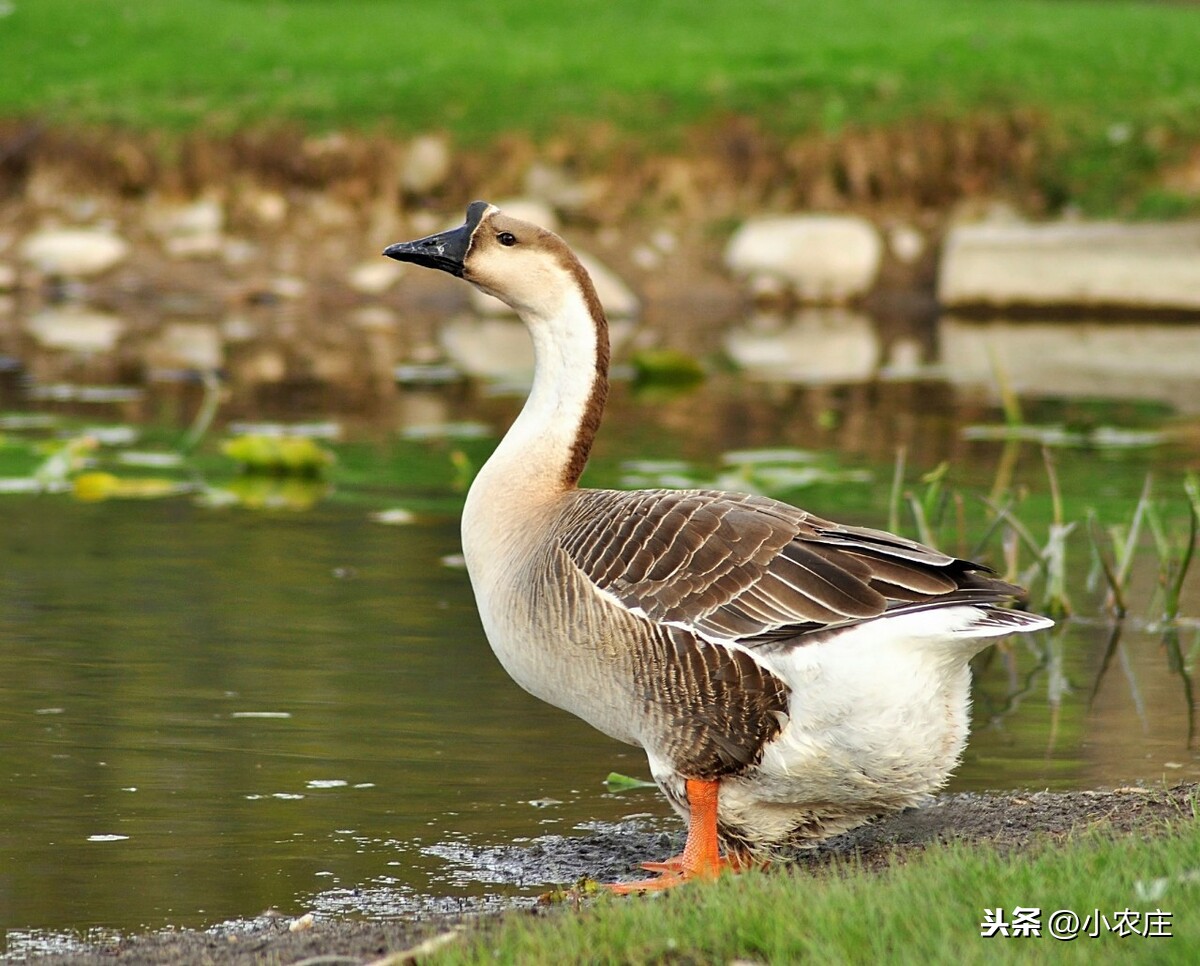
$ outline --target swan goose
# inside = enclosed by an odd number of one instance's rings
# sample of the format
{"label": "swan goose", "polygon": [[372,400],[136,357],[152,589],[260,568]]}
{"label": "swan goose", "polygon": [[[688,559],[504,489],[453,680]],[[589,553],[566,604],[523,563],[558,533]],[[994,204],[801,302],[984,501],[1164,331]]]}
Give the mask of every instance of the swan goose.
{"label": "swan goose", "polygon": [[536,361],[532,388],[520,414],[471,485],[462,517],[463,552],[486,635],[500,663],[518,684],[537,697],[575,714],[615,739],[645,748],[653,778],[689,826],[683,854],[644,866],[660,877],[614,886],[619,892],[661,888],[768,857],[782,847],[813,842],[917,802],[942,785],[959,759],[967,738],[971,656],[999,637],[1050,627],[1050,619],[1002,607],[1023,593],[984,567],[882,531],[838,524],[762,496],[710,490],[596,490],[577,487],[600,422],[608,387],[609,348],[606,318],[585,269],[559,236],[476,200],[460,227],[386,248],[384,255],[458,276],[516,309],[532,335]]}

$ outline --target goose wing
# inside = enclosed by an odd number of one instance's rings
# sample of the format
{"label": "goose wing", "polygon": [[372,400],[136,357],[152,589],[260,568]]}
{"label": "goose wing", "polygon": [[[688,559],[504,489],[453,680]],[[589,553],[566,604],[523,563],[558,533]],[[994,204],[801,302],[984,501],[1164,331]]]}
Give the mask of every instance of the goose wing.
{"label": "goose wing", "polygon": [[784,503],[757,496],[715,491],[634,491],[582,490],[563,522],[559,543],[565,553],[598,589],[656,622],[689,628],[707,639],[759,644],[875,618],[889,611],[954,603],[993,603],[1017,596],[1020,590],[990,575],[989,569],[882,531],[834,524]]}

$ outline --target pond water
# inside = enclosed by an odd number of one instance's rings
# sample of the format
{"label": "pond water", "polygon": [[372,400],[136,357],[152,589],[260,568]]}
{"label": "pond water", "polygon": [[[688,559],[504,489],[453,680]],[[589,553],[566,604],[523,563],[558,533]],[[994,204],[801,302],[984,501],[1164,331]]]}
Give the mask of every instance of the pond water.
{"label": "pond water", "polygon": [[[469,848],[561,833],[638,814],[673,823],[656,791],[609,792],[603,780],[612,771],[646,778],[642,756],[523,694],[498,668],[481,633],[464,570],[456,562],[461,484],[518,408],[520,398],[456,385],[401,389],[381,416],[354,424],[324,496],[306,509],[263,509],[194,497],[82,502],[66,494],[0,495],[0,930],[128,930],[207,924],[276,908],[295,915],[315,906],[366,915],[401,915],[434,898],[532,894],[545,884],[489,876],[460,858]],[[895,453],[904,447],[907,485],[919,498],[930,493],[920,476],[949,460],[948,485],[986,494],[1001,477],[1009,492],[1026,492],[1020,519],[1044,541],[1051,506],[1042,446],[1050,441],[1069,521],[1094,508],[1105,527],[1128,521],[1148,471],[1165,500],[1163,520],[1178,532],[1184,472],[1197,468],[1200,329],[1177,327],[1169,337],[1113,341],[1115,356],[1088,355],[1097,383],[1055,398],[1024,397],[1024,441],[994,440],[1000,418],[988,376],[968,383],[926,370],[880,379],[887,353],[837,384],[800,385],[787,355],[796,325],[758,322],[736,334],[761,363],[746,376],[719,376],[686,391],[618,384],[588,481],[598,485],[696,481],[760,487],[847,522],[886,525]],[[1200,779],[1189,678],[1200,644],[1200,582],[1193,572],[1183,588],[1184,619],[1166,629],[1156,621],[1157,558],[1149,547],[1134,559],[1128,620],[1116,627],[1106,618],[1093,555],[1080,525],[1068,541],[1067,587],[1079,615],[1053,630],[989,650],[977,665],[974,734],[952,789],[1070,788]],[[983,529],[978,502],[965,504],[961,534],[954,500],[940,531],[950,550],[965,552]],[[1027,366],[1007,327],[991,334],[1019,383],[1053,354],[1041,331]],[[1193,361],[1137,383],[1130,345],[1151,344]],[[943,330],[947,353],[987,334],[986,325]],[[230,475],[214,450],[198,461],[192,477]],[[395,507],[414,514],[406,525],[385,526],[371,515]],[[91,422],[113,421],[114,412],[96,410]]]}

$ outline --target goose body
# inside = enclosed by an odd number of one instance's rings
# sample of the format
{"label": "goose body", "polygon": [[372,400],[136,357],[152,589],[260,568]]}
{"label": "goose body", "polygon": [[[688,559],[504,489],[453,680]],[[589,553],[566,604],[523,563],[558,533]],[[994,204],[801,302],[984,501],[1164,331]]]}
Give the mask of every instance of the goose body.
{"label": "goose body", "polygon": [[598,428],[607,390],[608,345],[606,320],[586,272],[560,237],[475,201],[462,227],[387,248],[385,255],[457,274],[515,308],[531,332],[535,351],[534,386],[521,413],[470,487],[462,519],[463,551],[485,631],[498,660],[522,688],[622,741],[645,748],[653,778],[690,826],[685,855],[657,868],[665,875],[632,887],[655,887],[718,869],[717,840],[738,860],[767,856],[780,847],[806,844],[917,802],[946,782],[967,740],[971,656],[1001,636],[1049,627],[1051,620],[1003,607],[1022,593],[984,567],[881,531],[835,524],[777,500],[714,490],[589,490],[577,485]]}

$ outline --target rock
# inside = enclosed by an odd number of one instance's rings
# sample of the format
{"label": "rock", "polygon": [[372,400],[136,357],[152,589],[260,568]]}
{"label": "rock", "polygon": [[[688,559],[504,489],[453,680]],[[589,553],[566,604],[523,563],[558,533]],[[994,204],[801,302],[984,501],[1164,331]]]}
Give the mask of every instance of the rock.
{"label": "rock", "polygon": [[110,314],[73,306],[62,308],[50,308],[34,314],[25,323],[26,330],[45,348],[65,350],[87,354],[107,352],[114,348],[125,327],[121,319]]}
{"label": "rock", "polygon": [[269,345],[258,345],[233,353],[228,368],[232,382],[239,385],[254,386],[282,382],[288,375],[287,362],[281,350]]}
{"label": "rock", "polygon": [[6,263],[0,263],[0,292],[7,292],[12,290],[16,287],[17,281],[17,272],[14,266]]}
{"label": "rock", "polygon": [[220,202],[214,198],[208,197],[193,202],[180,204],[162,203],[152,205],[146,213],[146,222],[152,230],[163,238],[220,234],[224,228],[224,209]]}
{"label": "rock", "polygon": [[226,342],[237,343],[249,342],[259,335],[259,327],[253,322],[241,315],[234,315],[225,319],[221,324],[221,336]]}
{"label": "rock", "polygon": [[108,230],[79,228],[75,229],[43,229],[27,237],[20,249],[22,257],[46,274],[74,277],[88,277],[102,274],[121,262],[128,255],[129,245],[123,238]]}
{"label": "rock", "polygon": [[352,270],[349,276],[349,283],[352,288],[365,295],[381,295],[386,291],[404,274],[405,268],[403,264],[389,259],[378,258],[362,263]]}
{"label": "rock", "polygon": [[[445,323],[438,332],[439,341],[446,356],[461,372],[470,376],[494,380],[510,385],[523,387],[528,386],[533,374],[534,359],[532,343],[525,326],[515,318],[459,316]],[[610,327],[610,340],[615,353],[628,340],[633,330],[633,324],[626,320],[616,320]]]}
{"label": "rock", "polygon": [[277,227],[283,223],[288,213],[288,201],[282,194],[274,191],[258,189],[245,191],[241,200],[243,205],[259,223],[265,227]]}
{"label": "rock", "polygon": [[336,232],[353,230],[357,225],[357,215],[351,206],[324,193],[309,196],[307,206],[307,213],[320,229],[331,232]]}
{"label": "rock", "polygon": [[286,300],[294,300],[302,297],[308,292],[308,284],[301,278],[294,276],[280,276],[270,281],[269,291],[277,297]]}
{"label": "rock", "polygon": [[544,201],[536,198],[526,197],[506,198],[494,203],[499,208],[506,214],[534,224],[555,232],[559,231],[559,219],[554,209]]}
{"label": "rock", "polygon": [[880,340],[869,318],[861,313],[835,308],[808,308],[788,318],[776,314],[758,313],[746,325],[727,331],[724,342],[726,351],[734,361],[752,377],[805,384],[847,383],[868,380],[876,374],[882,354]]}
{"label": "rock", "polygon": [[559,167],[536,161],[528,170],[524,179],[524,189],[527,194],[563,211],[579,211],[585,208],[596,199],[600,191],[599,184],[579,181]]}
{"label": "rock", "polygon": [[366,305],[354,312],[350,318],[355,325],[364,330],[382,332],[392,332],[397,328],[398,322],[396,314],[389,309],[379,305]]}
{"label": "rock", "polygon": [[178,369],[208,371],[219,369],[224,361],[223,339],[219,325],[203,322],[170,322],[163,326],[157,337],[148,345],[145,355],[146,365],[153,369],[174,370]]}
{"label": "rock", "polygon": [[220,255],[225,264],[235,268],[240,268],[247,265],[260,255],[260,249],[258,245],[246,239],[225,237],[220,246]]}
{"label": "rock", "polygon": [[734,235],[726,249],[725,260],[731,270],[744,277],[768,276],[784,282],[804,301],[841,301],[864,294],[875,281],[881,260],[882,244],[878,233],[871,223],[859,217],[824,215],[796,215],[755,219],[745,223]]}
{"label": "rock", "polygon": [[[626,283],[593,256],[575,247],[574,251],[591,277],[599,299],[609,319],[636,317],[640,311],[640,301]],[[469,296],[472,308],[481,314],[491,316],[510,316],[515,314],[511,308],[499,300],[472,287]]]}
{"label": "rock", "polygon": [[889,249],[894,257],[903,264],[909,265],[917,261],[926,250],[926,239],[922,232],[913,226],[906,224],[898,224],[891,227],[887,233],[887,240]]}
{"label": "rock", "polygon": [[532,377],[533,363],[532,344],[523,324],[516,320],[496,317],[480,319],[460,316],[447,321],[439,330],[439,341],[448,358],[463,372],[472,376],[502,380],[527,381]]}
{"label": "rock", "polygon": [[204,234],[171,237],[164,240],[163,246],[165,251],[174,258],[211,258],[223,253],[223,240],[220,234]]}
{"label": "rock", "polygon": [[187,203],[158,203],[149,206],[144,217],[150,229],[162,240],[164,250],[174,258],[212,258],[222,253],[225,216],[222,204],[214,198],[210,197]]}
{"label": "rock", "polygon": [[1092,223],[962,225],[951,229],[944,244],[938,280],[938,297],[944,305],[1120,306],[1147,309],[1200,309],[1200,222],[1157,224]]}
{"label": "rock", "polygon": [[427,193],[444,183],[449,174],[452,159],[449,145],[444,137],[436,135],[422,135],[413,139],[408,148],[401,166],[400,177],[401,184],[405,191],[418,195]]}

